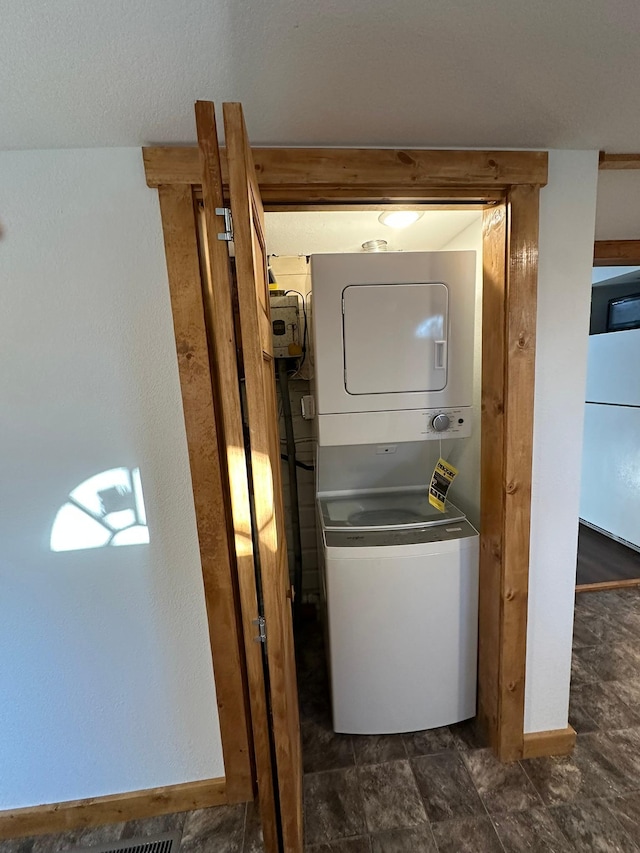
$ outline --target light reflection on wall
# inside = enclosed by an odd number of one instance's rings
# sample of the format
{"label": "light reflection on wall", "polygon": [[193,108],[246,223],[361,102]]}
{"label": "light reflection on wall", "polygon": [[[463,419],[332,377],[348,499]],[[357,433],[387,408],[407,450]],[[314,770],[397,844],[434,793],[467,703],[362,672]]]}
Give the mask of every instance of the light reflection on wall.
{"label": "light reflection on wall", "polygon": [[149,543],[150,539],[146,516],[139,468],[114,468],[95,475],[83,482],[70,493],[67,502],[60,508],[53,523],[50,540],[50,550],[56,552]]}

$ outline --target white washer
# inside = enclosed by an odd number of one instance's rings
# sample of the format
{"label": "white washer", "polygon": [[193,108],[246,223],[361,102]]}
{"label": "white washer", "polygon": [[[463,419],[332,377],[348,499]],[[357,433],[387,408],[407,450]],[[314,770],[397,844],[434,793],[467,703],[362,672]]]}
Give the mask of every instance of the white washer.
{"label": "white washer", "polygon": [[320,495],[318,503],[323,543],[323,594],[327,624],[334,730],[354,734],[382,734],[424,730],[457,722],[476,715],[478,575],[478,533],[450,503],[444,516],[428,504],[425,489],[376,493]]}

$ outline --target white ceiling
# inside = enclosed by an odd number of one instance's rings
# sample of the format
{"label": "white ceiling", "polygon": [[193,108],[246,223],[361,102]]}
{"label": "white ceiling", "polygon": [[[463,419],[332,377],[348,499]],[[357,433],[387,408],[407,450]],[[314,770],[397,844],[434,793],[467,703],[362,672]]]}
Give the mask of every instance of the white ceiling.
{"label": "white ceiling", "polygon": [[613,152],[640,150],[640,111],[637,106],[640,77],[640,5],[637,0],[561,0],[369,0],[365,2],[338,0],[16,0],[2,4],[0,39],[0,148],[119,146],[194,141],[193,101],[198,98],[243,101],[253,144],[320,145],[601,148]]}
{"label": "white ceiling", "polygon": [[267,249],[270,254],[286,256],[333,252],[362,252],[362,242],[381,238],[387,241],[389,250],[424,251],[441,249],[482,214],[476,211],[425,211],[423,217],[411,226],[401,229],[393,229],[377,221],[381,211],[370,211],[336,212],[268,212],[265,218]]}

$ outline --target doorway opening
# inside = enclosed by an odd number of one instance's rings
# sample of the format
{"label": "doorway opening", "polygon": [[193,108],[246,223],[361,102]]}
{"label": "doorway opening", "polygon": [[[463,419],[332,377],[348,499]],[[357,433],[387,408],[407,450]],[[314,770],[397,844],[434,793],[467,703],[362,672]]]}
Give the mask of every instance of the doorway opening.
{"label": "doorway opening", "polygon": [[[396,488],[424,488],[425,497],[437,458],[446,458],[459,472],[448,496],[477,529],[480,524],[480,428],[482,328],[482,210],[463,205],[436,209],[432,206],[409,205],[422,216],[404,229],[388,227],[380,222],[390,205],[371,206],[352,209],[266,211],[265,226],[274,299],[271,318],[280,316],[279,300],[293,297],[301,327],[292,334],[303,352],[288,361],[286,383],[278,370],[278,390],[281,445],[286,457],[282,467],[291,578],[299,575],[296,628],[296,643],[308,843],[312,844],[327,840],[320,813],[325,799],[319,785],[350,786],[352,780],[391,774],[403,786],[409,801],[406,813],[422,811],[418,774],[423,764],[432,772],[431,757],[442,752],[462,776],[467,773],[458,751],[483,745],[474,717],[452,725],[399,734],[337,734],[332,718],[322,523],[318,509],[318,491],[338,491],[369,483],[366,473],[374,469],[381,482]],[[382,240],[385,252],[440,251],[472,251],[476,253],[473,364],[473,427],[469,436],[432,441],[401,442],[389,447],[363,443],[344,448],[322,447],[318,453],[316,420],[310,416],[315,385],[316,360],[311,325],[315,290],[310,271],[310,255],[324,254],[363,253]],[[296,472],[298,509],[290,489],[291,470]],[[385,784],[380,786],[380,803],[390,801]],[[363,578],[362,608],[370,594]],[[349,459],[349,474],[344,474],[344,462]],[[280,341],[274,336],[274,350]],[[475,790],[469,777],[469,791]]]}
{"label": "doorway opening", "polygon": [[[247,545],[246,480],[241,470],[245,456],[236,380],[251,369],[254,404],[267,389],[273,417],[265,418],[257,407],[251,428],[263,442],[251,445],[252,467],[260,475],[265,525],[257,523],[261,558],[274,556],[273,517],[284,518],[273,499],[281,481],[279,435],[264,435],[264,424],[277,425],[277,399],[272,407],[273,362],[267,375],[265,365],[273,359],[267,277],[264,205],[278,205],[282,214],[305,205],[375,205],[415,203],[477,205],[482,211],[484,324],[490,327],[482,342],[482,510],[480,607],[479,714],[493,750],[502,761],[571,749],[572,730],[524,733],[524,703],[537,268],[539,190],[547,181],[546,152],[454,152],[330,149],[250,149],[239,104],[224,104],[227,151],[219,153],[212,104],[198,101],[196,112],[200,149],[147,149],[144,153],[148,184],[159,189],[191,465],[200,482],[194,485],[198,523],[207,535],[211,532],[211,485],[220,506],[232,506],[228,533],[235,536],[235,550],[229,549],[230,537],[200,541],[203,560],[218,554],[218,585],[211,604],[234,606],[234,583],[239,583],[241,629],[232,639],[245,645],[259,791],[274,791],[268,753],[263,747],[270,728],[276,741],[277,782],[288,807],[281,806],[282,824],[296,849],[301,837],[298,785],[297,697],[288,676],[293,659],[288,645],[291,589],[280,581],[284,538],[278,529],[278,565],[274,575],[271,640],[267,635],[268,663],[286,683],[272,693],[272,719],[265,716],[255,639],[255,583]],[[202,187],[205,205],[208,268],[204,277],[193,262],[195,241],[192,204]],[[226,770],[236,776],[232,739],[238,735],[229,702],[222,702],[221,725]],[[229,239],[226,200],[231,203],[237,275],[239,319],[229,296],[229,259],[224,241]],[[218,458],[202,440],[203,424],[209,420],[205,409],[213,412],[218,430]],[[243,684],[229,666],[225,681],[215,675],[220,697]],[[233,323],[234,315],[240,331],[244,371],[238,370]],[[212,639],[213,656],[226,663],[229,643]],[[261,794],[261,812],[272,811],[265,797]],[[203,563],[205,589],[213,589]],[[206,470],[215,475],[216,483],[201,476]]]}
{"label": "doorway opening", "polygon": [[640,445],[640,385],[635,367],[640,359],[640,265],[620,267],[596,266],[593,271],[587,374],[576,590],[580,592],[621,588],[640,584],[640,529],[637,522],[640,512],[640,468],[638,464]]}
{"label": "doorway opening", "polygon": [[621,746],[625,738],[623,732],[638,724],[636,711],[640,690],[640,657],[637,652],[640,629],[640,542],[638,527],[640,473],[637,462],[640,443],[640,391],[634,366],[640,357],[640,326],[622,328],[617,322],[616,303],[640,292],[640,258],[627,251],[615,258],[616,241],[596,244],[592,281],[579,524],[569,719],[578,735],[593,735]]}

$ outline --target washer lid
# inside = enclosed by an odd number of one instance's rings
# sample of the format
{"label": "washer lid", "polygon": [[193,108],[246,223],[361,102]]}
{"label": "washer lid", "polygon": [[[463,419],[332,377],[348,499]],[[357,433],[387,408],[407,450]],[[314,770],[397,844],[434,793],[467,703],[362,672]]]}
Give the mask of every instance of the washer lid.
{"label": "washer lid", "polygon": [[[390,530],[382,529],[364,531],[343,529],[325,532],[325,543],[328,548],[380,548],[402,546],[439,544],[452,541],[463,540],[469,540],[478,536],[477,531],[466,520],[428,527],[395,529]],[[466,546],[461,542],[458,548],[462,549]],[[428,548],[424,553],[430,553]]]}
{"label": "washer lid", "polygon": [[387,530],[426,527],[440,525],[465,519],[465,514],[452,504],[447,502],[445,512],[441,512],[429,503],[426,485],[424,489],[419,490],[358,494],[320,498],[319,504],[325,530]]}

